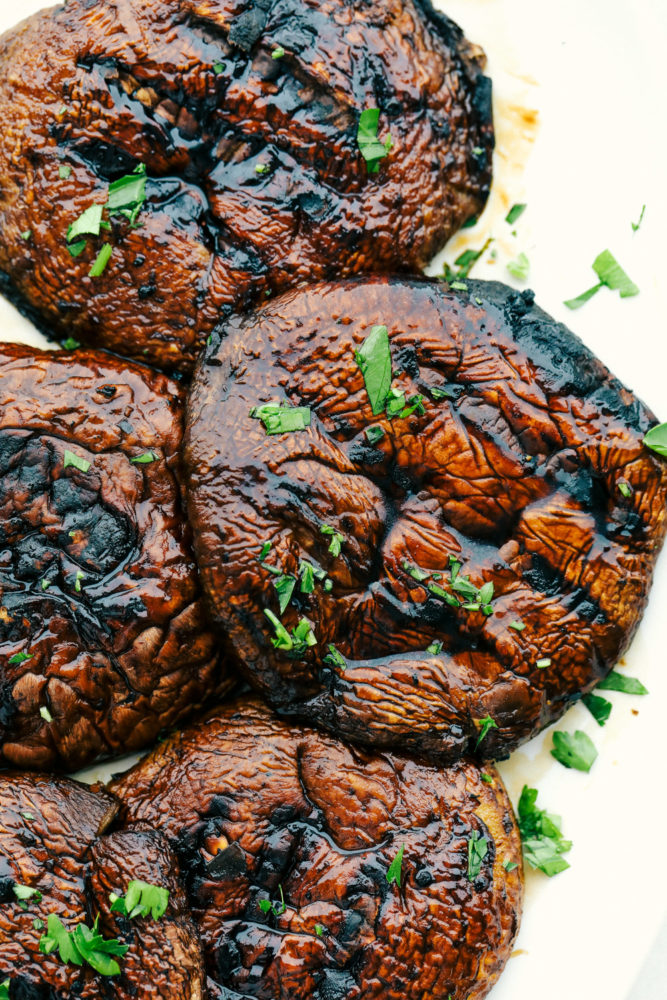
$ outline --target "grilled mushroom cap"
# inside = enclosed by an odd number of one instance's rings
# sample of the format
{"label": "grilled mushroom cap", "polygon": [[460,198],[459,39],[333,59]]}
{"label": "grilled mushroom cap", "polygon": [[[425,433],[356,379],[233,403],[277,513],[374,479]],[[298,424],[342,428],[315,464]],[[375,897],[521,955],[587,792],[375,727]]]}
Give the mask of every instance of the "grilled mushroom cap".
{"label": "grilled mushroom cap", "polygon": [[179,853],[193,911],[201,935],[208,975],[219,988],[211,996],[291,997],[295,1000],[350,1000],[359,997],[387,1000],[445,1000],[449,995],[477,1000],[487,995],[507,961],[518,926],[522,900],[521,846],[510,803],[495,771],[483,781],[478,767],[468,760],[443,771],[400,757],[352,750],[331,737],[281,722],[254,700],[244,700],[214,712],[208,720],[166,741],[112,786],[126,824],[159,827]]}
{"label": "grilled mushroom cap", "polygon": [[[386,0],[380,5],[334,0],[267,0],[261,3],[127,0],[101,8],[83,0],[71,0],[25,21],[0,40],[0,260],[6,291],[52,332],[72,336],[171,370],[189,371],[219,315],[245,307],[297,281],[359,272],[420,268],[460,225],[483,209],[490,185],[493,141],[490,81],[483,75],[484,55],[425,0]],[[106,203],[110,185],[142,164],[147,168],[146,198],[136,219],[104,212],[112,230],[72,240],[68,251],[67,230],[88,207]],[[379,142],[391,135],[393,146],[373,174],[360,153],[357,136],[362,111],[379,108]],[[89,278],[92,263],[104,243],[114,251],[102,275]]]}
{"label": "grilled mushroom cap", "polygon": [[[655,418],[571,333],[534,306],[531,298],[495,283],[468,282],[469,291],[456,296],[440,283],[374,279],[320,285],[284,296],[248,318],[232,320],[201,362],[190,400],[185,455],[195,551],[212,612],[229,634],[250,679],[282,714],[305,718],[358,743],[420,752],[435,760],[450,762],[479,743],[482,720],[492,717],[478,750],[499,758],[562,714],[570,702],[595,685],[624,651],[642,614],[666,526],[667,466],[641,444]],[[388,327],[396,414],[375,413],[356,356],[376,324]],[[268,433],[266,406],[306,407],[308,427],[288,433]]]}
{"label": "grilled mushroom cap", "polygon": [[97,757],[141,749],[211,695],[231,687],[231,677],[219,663],[219,644],[204,618],[198,581],[179,498],[178,465],[183,423],[182,392],[171,380],[148,369],[93,352],[43,353],[21,345],[0,346],[0,743],[6,763],[29,768],[60,767],[75,770]]}

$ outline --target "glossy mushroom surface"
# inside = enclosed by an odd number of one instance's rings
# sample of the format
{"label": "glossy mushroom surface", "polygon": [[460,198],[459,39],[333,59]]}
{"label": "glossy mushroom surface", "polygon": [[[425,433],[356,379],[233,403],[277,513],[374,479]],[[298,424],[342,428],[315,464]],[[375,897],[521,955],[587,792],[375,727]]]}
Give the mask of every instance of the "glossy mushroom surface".
{"label": "glossy mushroom surface", "polygon": [[[476,748],[487,757],[501,757],[549,723],[600,680],[626,649],[643,612],[667,522],[667,464],[642,445],[655,418],[572,333],[534,306],[533,298],[498,284],[468,281],[468,292],[455,294],[436,281],[373,279],[316,285],[269,303],[254,315],[231,321],[200,363],[189,402],[185,447],[189,510],[197,559],[212,613],[229,635],[250,680],[280,713],[308,720],[358,744],[396,748],[447,763]],[[356,355],[378,325],[388,329],[394,419],[382,404],[375,414]],[[303,429],[282,434],[270,421],[297,414],[304,407]]]}
{"label": "glossy mushroom surface", "polygon": [[355,751],[327,735],[280,721],[258,702],[244,700],[216,711],[205,721],[166,741],[110,787],[121,803],[120,819],[131,827],[159,827],[178,853],[192,911],[202,939],[211,997],[286,998],[308,1000],[447,1000],[448,995],[476,1000],[486,996],[507,962],[518,927],[522,901],[521,844],[508,797],[495,770],[485,776],[468,760],[443,771],[396,756]]}
{"label": "glossy mushroom surface", "polygon": [[[220,318],[300,281],[366,271],[414,270],[423,266],[461,224],[482,211],[490,187],[493,140],[490,80],[483,75],[484,54],[426,0],[383,0],[382,4],[349,3],[345,0],[205,0],[129,0],[101,5],[71,0],[28,19],[0,39],[0,265],[5,291],[50,332],[88,342],[169,370],[190,371],[207,335]],[[68,239],[69,227],[93,206],[108,203],[110,185],[146,167],[145,197],[125,207],[118,192],[88,235]],[[356,138],[363,110],[378,108],[379,153],[390,135],[393,148],[369,170]],[[96,257],[106,244],[112,252],[102,273],[89,276]]]}
{"label": "glossy mushroom surface", "polygon": [[[92,790],[68,779],[6,771],[0,775],[0,984],[9,979],[8,990],[12,1000],[204,1000],[204,978],[199,940],[179,882],[178,861],[158,832],[140,831],[107,833],[118,807],[108,793]],[[43,938],[50,936],[49,916],[56,916],[67,935],[82,923],[92,931],[98,917],[97,934],[127,950],[122,954],[111,952],[101,955],[102,961],[115,961],[119,971],[99,972],[88,962],[63,961],[58,948],[45,953]],[[166,911],[158,920],[140,914],[131,919],[110,910],[110,894],[125,898],[131,880],[142,882],[168,892]]]}
{"label": "glossy mushroom surface", "polygon": [[6,764],[33,769],[52,767],[74,771],[98,757],[140,750],[210,696],[232,687],[231,675],[220,661],[220,643],[206,621],[179,493],[179,453],[183,429],[183,392],[173,381],[148,369],[95,352],[56,353],[0,344],[0,715],[0,749]]}

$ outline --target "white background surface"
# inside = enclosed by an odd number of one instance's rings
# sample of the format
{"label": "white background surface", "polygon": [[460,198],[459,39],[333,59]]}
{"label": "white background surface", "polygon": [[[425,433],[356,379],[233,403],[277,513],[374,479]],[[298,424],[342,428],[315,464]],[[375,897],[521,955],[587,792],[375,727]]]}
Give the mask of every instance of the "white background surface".
{"label": "white background surface", "polygon": [[[667,12],[663,0],[436,0],[487,51],[496,94],[499,139],[494,195],[478,226],[459,237],[446,254],[451,261],[465,246],[480,247],[488,235],[496,236],[497,260],[481,262],[474,274],[509,281],[506,262],[522,250],[531,258],[530,285],[542,306],[570,325],[631,389],[667,420],[665,308],[660,293],[664,270],[666,153],[664,64],[667,51]],[[550,757],[551,735],[545,732],[500,767],[515,803],[524,783],[540,788],[539,803],[562,815],[564,834],[574,841],[569,870],[552,879],[528,872],[525,915],[516,951],[490,1000],[665,1000],[666,928],[646,966],[645,960],[667,916],[667,870],[662,843],[667,819],[662,743],[667,707],[666,653],[667,555],[660,561],[651,606],[622,669],[641,678],[652,694],[647,699],[606,692],[615,707],[609,724],[601,730],[582,706],[574,707],[557,728],[586,729],[601,753],[589,776],[564,769]],[[610,248],[641,289],[639,298],[622,301],[606,289],[577,313],[569,313],[561,303],[596,283],[590,264],[604,248]],[[39,339],[9,305],[0,300],[0,339]],[[0,29],[41,7],[41,3],[0,1]],[[503,220],[509,206],[520,200],[529,204],[513,238]],[[525,110],[538,112],[539,128],[525,127]],[[638,234],[630,228],[646,203],[646,217]],[[96,774],[120,769],[117,762]]]}

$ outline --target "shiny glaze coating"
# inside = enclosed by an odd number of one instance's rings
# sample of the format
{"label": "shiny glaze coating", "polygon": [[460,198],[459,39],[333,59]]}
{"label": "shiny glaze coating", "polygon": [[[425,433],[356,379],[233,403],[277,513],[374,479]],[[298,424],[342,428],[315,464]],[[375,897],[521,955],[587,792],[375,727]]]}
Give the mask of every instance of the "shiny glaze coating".
{"label": "shiny glaze coating", "polygon": [[[5,289],[49,329],[172,370],[189,371],[210,330],[226,312],[245,307],[292,283],[346,273],[420,269],[460,225],[483,208],[490,184],[493,141],[490,80],[483,76],[484,55],[425,0],[260,0],[115,0],[103,4],[71,0],[24,22],[0,39],[0,272],[5,272]],[[64,238],[68,227],[91,203],[106,201],[108,183],[126,174],[142,161],[148,168],[147,204],[134,230],[120,217],[75,260],[69,255]],[[375,106],[381,109],[380,139],[391,133],[395,146],[376,174],[370,174],[356,144],[360,111]],[[112,259],[101,278],[87,277],[103,238],[114,246]],[[280,59],[271,56],[280,45],[286,54]],[[62,166],[73,170],[68,178],[59,177]]]}
{"label": "shiny glaze coating", "polygon": [[[210,695],[232,686],[218,661],[218,642],[206,623],[179,496],[178,453],[182,438],[183,411],[181,389],[165,376],[97,352],[44,353],[19,345],[0,345],[0,735],[5,762],[29,768],[60,767],[75,770],[95,758],[140,749]],[[91,466],[85,471],[69,463],[68,453]],[[148,463],[131,461],[152,454],[156,460]]]}
{"label": "shiny glaze coating", "polygon": [[[105,834],[118,809],[108,793],[93,791],[70,780],[11,772],[0,774],[0,982],[10,978],[10,1000],[166,1000],[203,1000],[204,979],[199,941],[179,881],[178,862],[160,834],[148,830]],[[118,960],[122,973],[114,977],[101,976],[88,966],[64,965],[57,953],[46,956],[38,950],[50,913],[56,914],[69,931],[82,921],[90,927],[99,913],[101,935],[130,946],[126,954]],[[133,878],[170,890],[168,909],[160,921],[138,917],[131,921],[109,910],[109,893],[123,896]],[[14,885],[25,885],[40,892],[21,906],[15,897]]]}
{"label": "shiny glaze coating", "polygon": [[[533,306],[531,292],[522,295],[496,283],[468,282],[470,292],[457,295],[438,282],[373,279],[315,286],[268,304],[253,317],[233,319],[199,366],[186,420],[185,459],[196,557],[212,610],[246,665],[247,675],[281,713],[304,718],[358,743],[409,750],[446,763],[473,749],[487,715],[497,723],[480,742],[479,753],[499,758],[553,720],[606,673],[628,645],[645,605],[666,525],[667,465],[641,444],[655,418],[570,332]],[[373,416],[355,353],[376,323],[388,326],[396,385],[407,397],[423,394],[424,413],[393,420]],[[298,584],[281,620],[289,631],[303,618],[311,622],[317,644],[298,657],[274,648],[265,609],[280,615],[272,570],[298,576],[303,559],[327,574],[334,587],[302,594]],[[450,555],[477,588],[493,583],[492,614],[450,606],[428,587],[448,582]],[[307,430],[270,436],[249,411],[260,404],[281,403],[311,407],[313,421]],[[341,556],[331,555],[323,524],[342,535]],[[374,445],[364,436],[369,425],[381,425],[385,435]],[[331,643],[348,663],[325,662]],[[273,546],[263,567],[258,558],[265,541]],[[618,487],[623,478],[631,491],[627,498]],[[443,644],[441,652],[426,652],[433,642]],[[434,398],[432,388],[444,388],[445,398]]]}
{"label": "shiny glaze coating", "polygon": [[[130,824],[157,825],[178,851],[211,982],[210,997],[288,1000],[447,1000],[448,996],[478,1000],[488,993],[508,958],[518,926],[522,900],[521,846],[510,803],[498,775],[492,770],[485,784],[476,765],[466,761],[442,771],[404,758],[352,750],[330,736],[288,725],[251,698],[219,709],[206,720],[165,742],[111,786],[121,803],[121,819]],[[488,847],[478,874],[468,879],[468,841],[476,832]],[[388,883],[387,872],[404,844],[400,886]],[[519,866],[507,873],[503,861]]]}

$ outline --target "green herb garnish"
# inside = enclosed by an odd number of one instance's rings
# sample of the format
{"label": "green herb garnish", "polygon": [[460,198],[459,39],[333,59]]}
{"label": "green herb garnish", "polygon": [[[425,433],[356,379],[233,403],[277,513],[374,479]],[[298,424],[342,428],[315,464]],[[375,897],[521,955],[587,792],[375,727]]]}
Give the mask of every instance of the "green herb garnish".
{"label": "green herb garnish", "polygon": [[427,390],[435,400],[448,399],[455,399],[454,395],[450,391],[445,388],[437,387],[432,387]]}
{"label": "green herb garnish", "polygon": [[603,287],[619,292],[621,299],[638,295],[640,290],[631,280],[626,273],[620,266],[610,251],[604,250],[595,260],[592,266],[599,279],[599,283],[580,295],[576,298],[563,302],[567,307],[574,310],[579,308],[588,301]]}
{"label": "green herb garnish", "polygon": [[366,162],[368,172],[374,174],[379,171],[380,161],[387,156],[393,145],[393,140],[389,134],[383,142],[379,141],[378,132],[380,110],[376,108],[367,108],[361,112],[358,126],[357,137],[358,148]]}
{"label": "green herb garnish", "polygon": [[122,215],[128,219],[130,225],[134,225],[146,199],[146,164],[140,163],[131,174],[125,176],[110,184],[106,206],[110,215]]}
{"label": "green herb garnish", "polygon": [[10,979],[8,978],[0,984],[0,1000],[10,1000],[9,993]]}
{"label": "green herb garnish", "polygon": [[13,887],[13,892],[17,900],[22,903],[34,898],[35,903],[42,900],[42,894],[38,889],[20,884],[15,884]]}
{"label": "green herb garnish", "polygon": [[386,402],[386,409],[387,417],[391,420],[402,415],[405,407],[405,393],[397,388],[391,387],[387,395]]}
{"label": "green herb garnish", "polygon": [[616,691],[632,695],[646,695],[649,693],[647,689],[638,679],[624,675],[616,671],[611,671],[597,686],[597,690],[605,690]]}
{"label": "green herb garnish", "polygon": [[443,648],[443,642],[435,641],[427,647],[426,652],[432,655],[439,655]]}
{"label": "green herb garnish", "polygon": [[455,280],[450,283],[450,289],[458,291],[463,291],[467,292],[468,288],[467,284],[459,280]]}
{"label": "green herb garnish", "polygon": [[8,663],[13,666],[21,664],[32,658],[34,654],[30,654],[23,652],[19,652],[10,657]]}
{"label": "green herb garnish", "polygon": [[632,228],[633,232],[637,232],[642,224],[644,218],[646,207],[645,203],[642,207],[640,215],[637,223],[631,223]]}
{"label": "green herb garnish", "polygon": [[553,732],[553,748],[550,754],[566,767],[582,771],[588,773],[598,754],[592,741],[585,732],[578,730],[572,734],[560,731]]}
{"label": "green herb garnish", "polygon": [[318,923],[319,924],[316,924],[314,928],[315,932],[318,937],[322,937],[324,933],[324,929],[323,925]]}
{"label": "green herb garnish", "polygon": [[109,244],[104,244],[99,251],[95,260],[89,271],[89,277],[99,277],[104,273],[113,253],[113,247]]}
{"label": "green herb garnish", "polygon": [[492,785],[493,783],[493,777],[490,775],[486,773],[481,773],[481,779],[484,783]]}
{"label": "green herb garnish", "polygon": [[631,497],[633,492],[631,486],[626,480],[620,479],[617,482],[618,489],[622,496],[627,499]]}
{"label": "green herb garnish", "polygon": [[401,884],[402,870],[402,865],[405,848],[404,843],[399,849],[396,855],[390,865],[386,875],[386,879],[388,884],[396,883],[400,888]]}
{"label": "green herb garnish", "polygon": [[317,641],[310,622],[304,618],[289,632],[269,609],[265,609],[264,613],[271,623],[275,632],[275,637],[271,642],[276,649],[285,651],[296,657],[302,656],[308,648],[316,645]]}
{"label": "green herb garnish", "polygon": [[523,214],[527,207],[526,203],[516,203],[510,209],[505,220],[509,225],[513,225]]}
{"label": "green herb garnish", "polygon": [[278,886],[281,900],[280,906],[277,905],[269,899],[261,900],[259,904],[261,911],[266,914],[273,910],[274,916],[280,916],[285,913],[287,907],[284,898],[283,890],[281,885]]}
{"label": "green herb garnish", "polygon": [[263,545],[258,558],[260,562],[264,562],[270,552],[272,548],[272,543],[267,541]]}
{"label": "green herb garnish", "polygon": [[385,433],[384,429],[378,425],[371,425],[365,429],[365,435],[370,444],[375,444],[384,437]]}
{"label": "green herb garnish", "polygon": [[140,917],[152,916],[153,920],[157,921],[163,917],[168,906],[169,890],[140,880],[131,880],[125,896],[121,897],[114,893],[110,894],[109,899],[112,912],[117,912],[131,920]]}
{"label": "green herb garnish", "polygon": [[273,50],[272,55],[272,59],[277,60],[283,58],[285,54],[284,47],[279,46]]}
{"label": "green herb garnish", "polygon": [[392,362],[387,327],[383,325],[375,325],[371,330],[358,350],[355,350],[355,359],[363,376],[372,411],[375,416],[381,413],[384,408],[391,387],[392,373]]}
{"label": "green herb garnish", "polygon": [[69,450],[65,450],[64,455],[64,461],[63,465],[65,469],[69,467],[73,467],[84,473],[88,472],[91,466],[90,462],[82,458]]}
{"label": "green herb garnish", "polygon": [[256,174],[264,174],[268,172],[270,168],[267,164],[260,163],[256,165],[255,170]]}
{"label": "green herb garnish", "polygon": [[82,213],[73,223],[69,225],[67,232],[67,243],[71,244],[79,241],[81,237],[92,236],[99,236],[101,231],[104,206],[103,204],[93,204]]}
{"label": "green herb garnish", "polygon": [[26,230],[21,233],[21,238],[26,242],[30,240],[33,234],[31,229],[27,230]]}
{"label": "green herb garnish", "polygon": [[75,350],[81,346],[80,342],[79,342],[73,338],[68,338],[63,341],[61,346],[64,350],[71,351]]}
{"label": "green herb garnish", "polygon": [[306,561],[301,561],[299,569],[300,581],[300,591],[303,593],[313,593],[315,585],[315,578],[314,569],[312,565]]}
{"label": "green herb garnish", "polygon": [[484,719],[478,720],[477,719],[476,724],[479,728],[479,735],[475,746],[475,750],[479,747],[481,743],[491,729],[499,729],[498,725],[490,715],[487,715]]}
{"label": "green herb garnish", "polygon": [[612,709],[612,704],[604,698],[591,693],[584,695],[582,699],[583,703],[593,716],[598,725],[604,726],[609,719]]}
{"label": "green herb garnish", "polygon": [[154,462],[158,460],[158,456],[154,452],[151,451],[140,454],[129,459],[132,464],[149,464]]}
{"label": "green herb garnish", "polygon": [[321,526],[320,531],[323,535],[331,537],[330,543],[328,547],[329,553],[336,559],[341,553],[342,543],[345,541],[344,536],[337,531],[331,526],[326,524]]}
{"label": "green herb garnish", "polygon": [[47,956],[57,950],[62,962],[80,966],[86,963],[102,975],[111,976],[120,974],[120,967],[112,956],[124,956],[128,949],[127,945],[121,945],[117,939],[105,940],[98,932],[99,917],[96,918],[92,929],[83,923],[77,924],[74,930],[68,932],[56,914],[49,914],[47,920],[47,934],[40,937],[39,950]]}
{"label": "green herb garnish", "polygon": [[345,659],[333,644],[328,644],[328,653],[324,658],[324,663],[332,666],[336,666],[342,669],[346,669],[347,663]]}
{"label": "green herb garnish", "polygon": [[274,435],[305,430],[311,425],[311,410],[306,407],[297,407],[274,404],[266,404],[253,408],[250,412],[250,418],[261,420],[268,435]]}
{"label": "green herb garnish", "polygon": [[414,413],[416,412],[420,415],[424,415],[426,411],[424,405],[424,397],[419,394],[407,398],[407,406],[400,412],[399,417],[401,419],[406,419]]}
{"label": "green herb garnish", "polygon": [[81,583],[85,576],[82,570],[77,570],[75,577],[75,590],[77,593],[81,592]]}
{"label": "green herb garnish", "polygon": [[467,874],[469,882],[473,882],[480,874],[482,863],[488,852],[488,842],[486,838],[480,836],[478,831],[474,829],[468,841],[468,870]]}
{"label": "green herb garnish", "polygon": [[213,70],[216,75],[219,75],[223,73],[225,69],[225,64],[222,62],[217,62],[213,64]]}
{"label": "green herb garnish", "polygon": [[69,179],[72,173],[72,167],[66,164],[61,164],[59,167],[59,175],[60,179],[65,180]]}
{"label": "green herb garnish", "polygon": [[508,859],[505,859],[502,864],[503,867],[508,873],[514,870],[518,867],[517,863],[513,862]]}
{"label": "green herb garnish", "polygon": [[652,428],[645,436],[643,440],[643,445],[662,457],[667,457],[667,423],[663,423]]}
{"label": "green herb garnish", "polygon": [[277,593],[279,601],[279,606],[281,615],[284,613],[292,597],[296,583],[296,577],[282,574],[274,578],[273,583]]}
{"label": "green herb garnish", "polygon": [[572,848],[572,842],[564,839],[562,835],[560,817],[550,814],[536,806],[538,791],[524,785],[518,805],[518,822],[522,840],[524,858],[531,867],[543,871],[547,876],[551,877],[568,868],[570,864],[561,856]]}
{"label": "green herb garnish", "polygon": [[514,621],[509,624],[509,628],[510,628],[520,633],[527,628],[525,624],[519,621]]}
{"label": "green herb garnish", "polygon": [[53,722],[53,718],[48,708],[44,706],[39,709],[40,717],[49,724]]}
{"label": "green herb garnish", "polygon": [[551,666],[552,662],[550,658],[543,658],[536,661],[536,669],[545,669]]}
{"label": "green herb garnish", "polygon": [[514,261],[510,261],[507,265],[507,269],[510,274],[518,280],[525,281],[528,277],[530,269],[530,263],[526,254],[521,252]]}

